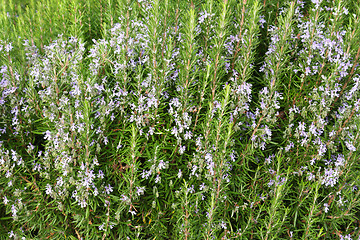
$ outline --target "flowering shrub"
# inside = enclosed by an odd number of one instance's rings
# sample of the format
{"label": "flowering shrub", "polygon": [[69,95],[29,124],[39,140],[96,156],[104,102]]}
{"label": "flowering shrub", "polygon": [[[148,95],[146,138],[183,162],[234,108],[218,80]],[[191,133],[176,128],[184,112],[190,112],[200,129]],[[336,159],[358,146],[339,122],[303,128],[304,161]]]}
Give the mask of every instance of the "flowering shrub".
{"label": "flowering shrub", "polygon": [[302,239],[360,239],[359,203],[360,61],[360,7],[356,1],[327,0],[295,1],[224,0],[180,1],[139,0],[99,1],[71,0],[31,2],[27,5],[2,1],[0,45],[0,225],[0,236],[5,239]]}

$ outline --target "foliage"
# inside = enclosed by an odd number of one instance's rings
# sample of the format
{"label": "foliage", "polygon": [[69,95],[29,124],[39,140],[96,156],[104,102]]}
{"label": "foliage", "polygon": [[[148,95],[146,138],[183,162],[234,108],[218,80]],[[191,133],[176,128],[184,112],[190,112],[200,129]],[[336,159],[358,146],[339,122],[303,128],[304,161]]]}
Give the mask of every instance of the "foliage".
{"label": "foliage", "polygon": [[298,1],[256,0],[176,0],[44,0],[14,1],[1,0],[0,11],[0,182],[0,239],[264,239],[360,239],[359,198],[360,68],[360,7],[357,1],[327,0]]}

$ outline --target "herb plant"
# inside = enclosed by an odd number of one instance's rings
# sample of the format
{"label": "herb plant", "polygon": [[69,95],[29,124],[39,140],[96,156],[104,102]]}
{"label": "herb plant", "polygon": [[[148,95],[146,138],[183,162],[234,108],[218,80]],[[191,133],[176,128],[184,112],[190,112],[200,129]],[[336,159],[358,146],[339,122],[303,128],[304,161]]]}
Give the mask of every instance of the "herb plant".
{"label": "herb plant", "polygon": [[360,173],[359,153],[360,115],[360,4],[354,0],[281,1],[277,0],[169,0],[0,0],[0,239],[263,239],[360,239],[359,199]]}

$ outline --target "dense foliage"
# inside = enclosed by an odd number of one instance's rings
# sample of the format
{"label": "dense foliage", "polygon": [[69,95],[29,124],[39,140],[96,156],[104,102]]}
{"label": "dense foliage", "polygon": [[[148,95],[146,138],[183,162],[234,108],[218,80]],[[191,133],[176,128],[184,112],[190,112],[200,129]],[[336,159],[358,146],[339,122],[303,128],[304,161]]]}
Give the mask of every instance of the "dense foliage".
{"label": "dense foliage", "polygon": [[61,0],[16,1],[0,0],[0,239],[7,239],[322,239],[360,239],[359,200],[360,188],[359,160],[360,108],[360,11],[358,2],[349,0],[313,0],[309,1],[253,0]]}

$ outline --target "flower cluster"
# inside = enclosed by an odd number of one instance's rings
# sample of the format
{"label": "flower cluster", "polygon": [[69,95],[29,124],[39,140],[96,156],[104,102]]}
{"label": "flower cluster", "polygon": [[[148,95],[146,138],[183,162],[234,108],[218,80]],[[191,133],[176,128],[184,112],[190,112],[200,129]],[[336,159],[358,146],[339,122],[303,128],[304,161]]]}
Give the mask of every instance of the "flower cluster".
{"label": "flower cluster", "polygon": [[[220,1],[205,0],[201,6],[195,1],[167,1],[154,0],[107,2],[88,1],[85,8],[65,0],[71,7],[59,7],[63,19],[57,18],[46,35],[43,31],[40,15],[52,14],[41,1],[39,12],[26,10],[26,19],[20,12],[16,21],[12,17],[16,12],[0,15],[0,23],[23,36],[0,35],[0,206],[11,219],[6,223],[6,236],[13,239],[72,237],[79,239],[132,239],[151,238],[162,239],[179,238],[230,239],[325,238],[356,239],[359,221],[355,218],[359,204],[358,158],[360,119],[360,48],[357,40],[360,36],[359,11],[350,7],[340,0],[324,0],[277,2],[272,0]],[[39,23],[27,26],[22,24],[28,18]],[[65,31],[57,36],[59,29]]]}

